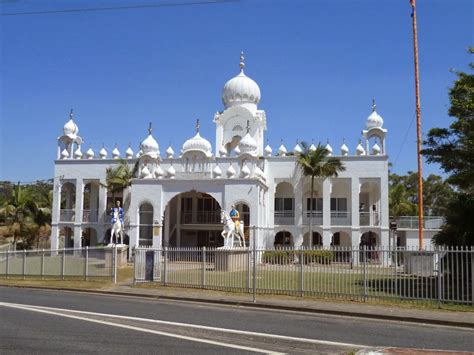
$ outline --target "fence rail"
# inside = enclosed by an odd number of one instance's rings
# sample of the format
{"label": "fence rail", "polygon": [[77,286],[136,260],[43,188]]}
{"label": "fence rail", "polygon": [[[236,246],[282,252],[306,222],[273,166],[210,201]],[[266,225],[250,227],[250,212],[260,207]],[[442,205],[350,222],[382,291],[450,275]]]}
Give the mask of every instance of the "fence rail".
{"label": "fence rail", "polygon": [[280,249],[252,250],[243,248],[234,250],[197,248],[135,248],[134,282],[158,282],[166,286],[201,288],[225,291],[247,292],[255,294],[280,294],[298,296],[318,296],[354,300],[409,300],[418,302],[467,304],[474,306],[473,280],[474,276],[474,249],[392,250],[385,248],[376,248],[370,249],[349,247],[314,249]]}
{"label": "fence rail", "polygon": [[116,247],[104,248],[85,247],[80,249],[34,250],[28,250],[0,252],[0,278],[21,278],[58,279],[62,280],[69,279],[82,279],[86,280],[100,278],[107,278],[116,279],[117,259]]}

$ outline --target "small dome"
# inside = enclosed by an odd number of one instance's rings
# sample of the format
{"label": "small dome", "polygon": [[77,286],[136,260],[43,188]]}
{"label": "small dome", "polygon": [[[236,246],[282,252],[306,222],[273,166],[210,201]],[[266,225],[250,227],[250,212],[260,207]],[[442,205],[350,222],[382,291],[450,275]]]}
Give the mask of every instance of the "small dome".
{"label": "small dome", "polygon": [[226,157],[228,153],[227,149],[225,148],[224,144],[222,144],[219,150],[219,153],[220,157]]}
{"label": "small dome", "polygon": [[342,157],[343,156],[347,156],[349,152],[349,149],[345,143],[345,142],[341,145],[340,149]]}
{"label": "small dome", "polygon": [[241,152],[239,146],[238,145],[234,148],[234,153],[235,151],[236,155],[240,155]]}
{"label": "small dome", "polygon": [[214,178],[220,178],[222,174],[222,172],[219,166],[217,164],[213,170],[213,174]]}
{"label": "small dome", "polygon": [[74,153],[74,158],[79,159],[81,159],[83,155],[80,149],[80,147],[78,147]]}
{"label": "small dome", "polygon": [[234,168],[231,164],[227,170],[226,173],[228,178],[234,178],[236,173],[235,169]]}
{"label": "small dome", "polygon": [[376,143],[375,143],[372,148],[372,154],[375,155],[379,155],[381,151],[381,150],[380,146]]}
{"label": "small dome", "polygon": [[360,141],[358,145],[356,148],[356,154],[359,156],[365,155],[366,154],[364,149]]}
{"label": "small dome", "polygon": [[153,177],[146,164],[142,169],[141,172],[141,178],[146,179],[151,179]]}
{"label": "small dome", "polygon": [[107,158],[107,154],[108,154],[106,149],[104,148],[106,147],[102,147],[101,151],[100,149],[99,156],[100,154],[101,159],[105,159]]}
{"label": "small dome", "polygon": [[67,159],[69,156],[69,154],[67,150],[65,149],[63,149],[61,153],[62,160],[63,159]]}
{"label": "small dome", "polygon": [[172,179],[175,178],[176,172],[176,171],[172,164],[168,169],[167,172],[167,176]]}
{"label": "small dome", "polygon": [[331,156],[333,152],[333,150],[330,144],[329,145],[329,141],[328,141],[325,147],[326,151],[328,152],[328,156]]}
{"label": "small dome", "polygon": [[259,103],[261,95],[259,87],[255,81],[245,75],[243,70],[245,66],[244,62],[243,51],[240,58],[240,73],[236,76],[228,81],[224,86],[222,94],[222,100],[226,109],[230,107],[245,104],[251,104],[256,105]]}
{"label": "small dome", "polygon": [[89,147],[88,151],[87,149],[86,155],[88,159],[93,159],[95,155],[95,154],[91,147]]}
{"label": "small dome", "polygon": [[160,165],[157,165],[157,166],[154,171],[154,176],[159,179],[163,178],[164,174],[164,172]]}
{"label": "small dome", "polygon": [[167,158],[169,159],[173,158],[174,154],[174,150],[172,149],[171,144],[166,150]]}
{"label": "small dome", "polygon": [[246,163],[242,168],[240,174],[241,177],[243,178],[247,178],[249,177],[251,172],[250,171],[250,170]]}
{"label": "small dome", "polygon": [[287,151],[286,147],[282,143],[279,148],[278,151],[278,155],[281,156],[285,156],[287,155]]}
{"label": "small dome", "polygon": [[317,148],[316,147],[313,142],[309,148],[309,151],[313,152],[316,151]]}
{"label": "small dome", "polygon": [[258,146],[256,140],[251,136],[249,132],[248,131],[244,137],[243,137],[238,146],[239,150],[240,150],[240,154],[248,154],[252,156],[257,156],[257,150]]}
{"label": "small dome", "polygon": [[271,156],[272,154],[272,148],[267,144],[265,148],[265,155],[267,156]]}
{"label": "small dome", "polygon": [[69,137],[70,138],[74,139],[77,135],[79,130],[77,125],[76,124],[73,119],[74,118],[74,114],[72,108],[69,115],[71,117],[70,118],[68,122],[67,121],[63,128],[64,135]]}
{"label": "small dome", "polygon": [[133,157],[133,149],[132,151],[130,144],[125,152],[127,160],[128,159],[132,159]]}
{"label": "small dome", "polygon": [[298,141],[297,141],[295,146],[293,150],[294,154],[297,155],[302,153],[302,149],[301,146],[300,146]]}
{"label": "small dome", "polygon": [[116,145],[112,152],[112,155],[113,159],[119,159],[120,155],[120,153]]}
{"label": "small dome", "polygon": [[154,159],[158,158],[160,154],[159,147],[159,146],[157,142],[153,137],[151,133],[151,129],[149,129],[149,135],[145,139],[140,145],[140,149],[143,153],[140,155],[145,155],[149,156]]}
{"label": "small dome", "polygon": [[182,148],[183,154],[194,151],[198,151],[204,153],[208,158],[212,157],[212,148],[210,142],[206,139],[200,136],[199,130],[200,128],[199,120],[197,120],[196,127],[196,135],[188,140],[184,143]]}
{"label": "small dome", "polygon": [[266,180],[263,172],[259,167],[258,165],[256,166],[255,167],[254,172],[254,176],[258,178],[260,178],[264,180]]}
{"label": "small dome", "polygon": [[372,108],[372,112],[367,119],[366,124],[367,129],[377,128],[381,128],[383,125],[383,120],[381,116],[376,112],[376,108],[375,99],[373,102]]}

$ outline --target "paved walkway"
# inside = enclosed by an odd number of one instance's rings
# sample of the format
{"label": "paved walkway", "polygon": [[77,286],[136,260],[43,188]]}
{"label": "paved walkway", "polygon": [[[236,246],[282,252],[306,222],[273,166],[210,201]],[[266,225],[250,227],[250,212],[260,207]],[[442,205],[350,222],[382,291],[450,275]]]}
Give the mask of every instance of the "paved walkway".
{"label": "paved walkway", "polygon": [[271,295],[257,295],[255,304],[252,295],[246,295],[196,289],[158,286],[154,287],[144,286],[134,287],[130,284],[114,285],[103,291],[118,294],[152,297],[164,299],[187,301],[193,301],[253,307],[260,307],[279,310],[301,311],[324,314],[342,315],[391,320],[465,327],[474,329],[474,312],[412,308],[407,308],[384,305],[373,305],[343,300],[339,301],[329,300],[323,300]]}

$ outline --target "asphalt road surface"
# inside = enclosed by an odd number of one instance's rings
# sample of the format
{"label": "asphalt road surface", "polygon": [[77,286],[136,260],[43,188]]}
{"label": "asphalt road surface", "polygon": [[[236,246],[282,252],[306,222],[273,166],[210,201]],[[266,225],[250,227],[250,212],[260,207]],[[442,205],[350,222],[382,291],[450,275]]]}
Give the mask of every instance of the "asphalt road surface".
{"label": "asphalt road surface", "polygon": [[121,353],[203,354],[283,353],[300,354],[331,353],[347,354],[367,347],[392,347],[474,351],[474,331],[469,329],[408,323],[268,310],[248,309],[243,307],[212,305],[205,304],[66,292],[0,287],[0,354],[21,353]]}

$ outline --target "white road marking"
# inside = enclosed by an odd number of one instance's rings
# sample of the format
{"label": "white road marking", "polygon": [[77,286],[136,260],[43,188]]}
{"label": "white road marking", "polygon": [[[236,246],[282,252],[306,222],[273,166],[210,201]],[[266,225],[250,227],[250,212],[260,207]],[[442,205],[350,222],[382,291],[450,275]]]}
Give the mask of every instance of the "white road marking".
{"label": "white road marking", "polygon": [[143,318],[119,315],[73,310],[39,306],[0,302],[0,306],[13,307],[13,306],[22,307],[26,307],[29,309],[46,310],[75,313],[79,314],[90,315],[114,318],[138,321],[159,324],[206,330],[215,331],[233,334],[254,336],[291,341],[295,341],[313,344],[338,346],[347,347],[368,347],[365,345],[319,340],[272,334],[247,331],[207,326],[167,321]]}
{"label": "white road marking", "polygon": [[[286,354],[267,350],[237,345],[202,339],[154,330],[121,324],[98,320],[77,316],[60,313],[56,311],[47,310],[48,307],[41,307],[7,303],[0,302],[0,306],[24,310],[53,315],[95,323],[132,330],[175,338],[196,342],[219,346],[260,353],[276,355],[283,355]],[[82,312],[84,313],[88,313],[92,315],[101,315],[100,313]],[[63,309],[62,311],[70,312],[69,310]],[[136,320],[140,320],[139,318],[135,318]],[[103,314],[105,316],[112,316]],[[80,313],[79,311],[74,313]],[[133,317],[129,318],[133,320]]]}

